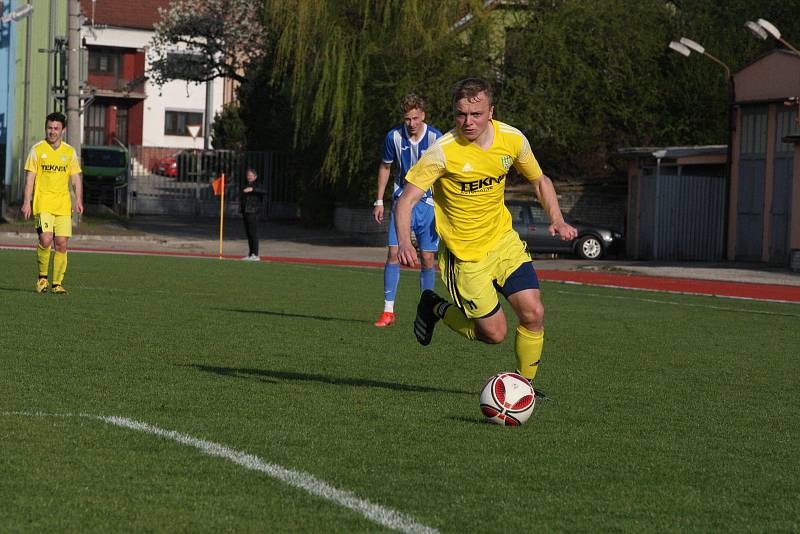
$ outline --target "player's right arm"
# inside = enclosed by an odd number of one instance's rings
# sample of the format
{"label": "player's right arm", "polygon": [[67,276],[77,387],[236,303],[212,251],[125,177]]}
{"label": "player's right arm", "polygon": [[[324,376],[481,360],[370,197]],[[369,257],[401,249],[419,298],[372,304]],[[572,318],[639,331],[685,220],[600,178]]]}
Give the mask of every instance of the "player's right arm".
{"label": "player's right arm", "polygon": [[30,151],[27,157],[24,168],[26,172],[26,178],[24,190],[24,194],[22,208],[22,214],[26,220],[30,218],[32,211],[32,204],[36,175],[38,168],[38,155],[34,146]]}
{"label": "player's right arm", "polygon": [[401,265],[412,266],[417,266],[419,262],[416,249],[411,242],[411,215],[413,208],[426,192],[413,184],[407,182],[394,210],[396,231],[398,240],[398,258]]}
{"label": "player's right arm", "polygon": [[21,211],[25,220],[30,218],[32,211],[32,200],[34,188],[36,173],[31,171],[26,171],[26,178],[24,190],[24,197]]}
{"label": "player's right arm", "polygon": [[437,142],[427,150],[416,164],[411,167],[406,175],[406,183],[395,208],[395,222],[398,241],[398,257],[402,265],[415,266],[419,263],[416,250],[411,243],[411,214],[414,206],[419,202],[426,192],[437,180],[443,176],[446,170],[445,157],[441,147]]}
{"label": "player's right arm", "polygon": [[[376,203],[374,207],[373,214],[375,220],[379,225],[384,221],[384,207],[382,203],[387,185],[390,177],[391,163],[382,162],[379,167],[378,172]],[[379,205],[377,201],[380,201]]]}

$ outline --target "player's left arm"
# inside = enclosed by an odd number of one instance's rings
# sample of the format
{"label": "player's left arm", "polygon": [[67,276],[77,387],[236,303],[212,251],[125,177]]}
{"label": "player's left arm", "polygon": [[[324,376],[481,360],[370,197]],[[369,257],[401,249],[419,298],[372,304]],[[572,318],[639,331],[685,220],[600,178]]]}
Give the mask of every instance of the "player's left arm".
{"label": "player's left arm", "polygon": [[543,174],[533,184],[534,191],[540,203],[548,214],[551,223],[547,229],[552,237],[558,234],[561,240],[569,240],[574,239],[577,235],[576,229],[564,221],[560,208],[554,186],[550,178]]}
{"label": "player's left arm", "polygon": [[83,201],[83,195],[82,176],[81,172],[76,174],[72,174],[70,177],[75,194],[75,211],[79,214],[83,214],[84,210]]}
{"label": "player's left arm", "polygon": [[543,173],[526,138],[522,136],[519,152],[514,164],[515,168],[532,183],[534,191],[540,203],[548,214],[550,221],[548,231],[551,236],[558,234],[561,240],[573,240],[577,235],[576,229],[564,221],[553,184],[550,178]]}

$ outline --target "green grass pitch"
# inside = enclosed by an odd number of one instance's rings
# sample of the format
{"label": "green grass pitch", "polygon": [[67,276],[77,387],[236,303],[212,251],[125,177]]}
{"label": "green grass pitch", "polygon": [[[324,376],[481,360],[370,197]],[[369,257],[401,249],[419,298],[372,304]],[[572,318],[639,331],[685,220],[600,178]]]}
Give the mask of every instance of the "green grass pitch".
{"label": "green grass pitch", "polygon": [[465,341],[440,324],[429,347],[419,347],[410,331],[418,293],[418,275],[404,270],[398,295],[398,324],[383,330],[371,326],[381,311],[381,269],[72,253],[65,285],[70,295],[34,294],[35,263],[33,251],[0,251],[0,303],[0,530],[16,532],[154,531],[159,532],[378,532],[390,529],[354,509],[166,437],[107,424],[93,416],[117,416],[227,447],[319,481],[442,532],[625,532],[798,531],[800,524],[800,306],[543,283],[546,318],[546,348],[536,385],[553,397],[521,429],[485,425],[478,409],[478,390],[493,372],[514,369],[513,336],[495,347]]}

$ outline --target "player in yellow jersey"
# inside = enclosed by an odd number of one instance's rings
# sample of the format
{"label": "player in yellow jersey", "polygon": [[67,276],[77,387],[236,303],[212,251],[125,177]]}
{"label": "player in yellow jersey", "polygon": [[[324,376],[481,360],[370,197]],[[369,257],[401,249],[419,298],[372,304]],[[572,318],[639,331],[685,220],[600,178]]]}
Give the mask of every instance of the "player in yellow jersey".
{"label": "player in yellow jersey", "polygon": [[38,278],[36,285],[37,292],[42,293],[48,291],[48,276],[51,248],[54,244],[55,253],[52,277],[52,292],[58,294],[67,294],[62,284],[67,266],[67,244],[72,232],[72,205],[70,191],[70,182],[75,191],[75,212],[83,214],[81,169],[75,149],[62,140],[66,124],[66,117],[58,112],[49,114],[46,118],[46,139],[35,144],[28,155],[25,165],[26,177],[22,214],[27,221],[33,214],[39,238],[37,250]]}
{"label": "player in yellow jersey", "polygon": [[437,231],[440,237],[439,260],[441,275],[453,302],[446,301],[430,290],[421,295],[414,324],[414,335],[423,346],[430,343],[435,325],[440,319],[452,329],[466,338],[493,344],[502,342],[507,333],[507,322],[497,296],[498,290],[507,299],[519,319],[515,343],[517,371],[531,381],[535,377],[542,351],[544,308],[541,300],[538,279],[526,246],[512,227],[512,218],[504,203],[506,175],[512,165],[532,184],[534,191],[550,218],[549,232],[567,241],[576,237],[576,230],[564,221],[551,180],[543,174],[527,140],[517,129],[493,119],[492,91],[488,81],[472,78],[457,82],[452,92],[456,127],[438,140],[405,176],[408,183],[396,209],[396,225],[399,244],[398,256],[402,265],[418,265],[417,253],[411,242],[409,228],[411,208],[429,187],[433,187]]}

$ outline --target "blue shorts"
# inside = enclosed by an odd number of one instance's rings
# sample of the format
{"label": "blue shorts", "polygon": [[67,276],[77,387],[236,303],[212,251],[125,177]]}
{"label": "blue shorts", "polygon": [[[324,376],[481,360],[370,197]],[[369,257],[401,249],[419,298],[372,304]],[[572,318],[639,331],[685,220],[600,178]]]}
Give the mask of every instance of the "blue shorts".
{"label": "blue shorts", "polygon": [[[434,206],[430,205],[423,201],[419,201],[414,207],[412,211],[411,222],[411,229],[416,237],[417,243],[420,250],[426,252],[437,252],[439,245],[439,237],[436,231],[435,225]],[[395,223],[394,202],[390,220],[388,239],[388,246],[395,247],[399,245],[396,230]]]}

